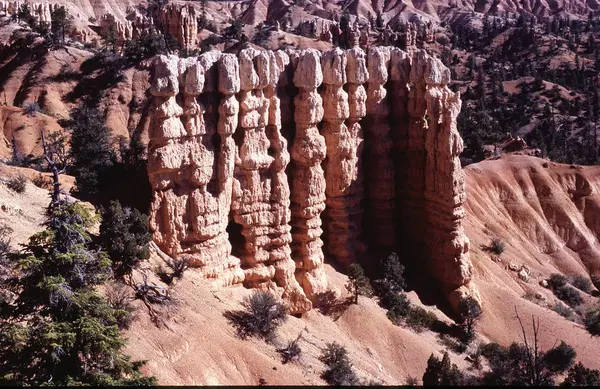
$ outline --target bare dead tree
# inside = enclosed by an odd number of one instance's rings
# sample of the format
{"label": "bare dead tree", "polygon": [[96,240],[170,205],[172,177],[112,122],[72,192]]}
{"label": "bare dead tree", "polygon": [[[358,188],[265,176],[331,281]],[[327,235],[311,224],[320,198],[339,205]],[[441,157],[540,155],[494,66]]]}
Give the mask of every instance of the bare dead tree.
{"label": "bare dead tree", "polygon": [[67,162],[64,158],[61,164],[62,164],[62,168],[59,168],[59,164],[54,159],[54,155],[50,152],[48,144],[47,145],[44,129],[40,130],[43,149],[43,154],[46,161],[52,173],[53,177],[53,191],[51,195],[51,207],[58,203],[60,195],[61,194],[59,176],[65,173],[67,168]]}
{"label": "bare dead tree", "polygon": [[527,365],[527,373],[531,386],[541,386],[544,381],[543,372],[543,361],[542,354],[540,349],[538,336],[540,324],[539,321],[539,317],[536,322],[536,318],[532,315],[533,338],[533,344],[530,344],[522,321],[515,306],[515,312],[521,328],[523,341],[525,345],[527,357],[526,363]]}

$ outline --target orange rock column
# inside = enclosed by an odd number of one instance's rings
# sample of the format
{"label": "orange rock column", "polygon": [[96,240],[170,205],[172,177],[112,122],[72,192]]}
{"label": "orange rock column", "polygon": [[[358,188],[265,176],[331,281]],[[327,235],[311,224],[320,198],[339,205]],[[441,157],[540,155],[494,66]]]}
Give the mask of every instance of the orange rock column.
{"label": "orange rock column", "polygon": [[427,233],[426,240],[431,263],[429,268],[433,276],[451,290],[461,287],[470,281],[473,270],[469,257],[469,241],[464,232],[462,221],[465,215],[463,204],[466,200],[465,179],[459,157],[463,149],[463,141],[457,130],[456,120],[461,108],[460,93],[454,93],[446,86],[450,81],[450,72],[439,59],[427,56],[424,77],[427,84],[425,98],[427,105],[428,126],[425,138],[426,161],[425,190]]}
{"label": "orange rock column", "polygon": [[280,289],[281,296],[288,301],[292,312],[301,313],[311,309],[312,305],[305,295],[294,277],[295,265],[291,258],[290,244],[291,240],[290,226],[289,189],[285,171],[289,158],[285,142],[280,133],[279,102],[274,92],[274,87],[279,76],[276,60],[274,53],[245,48],[239,55],[241,80],[240,103],[240,119],[236,137],[239,147],[236,162],[232,212],[235,221],[242,226],[242,233],[245,239],[244,251],[242,257],[242,267],[245,272],[245,285],[251,287],[259,287],[267,289]]}
{"label": "orange rock column", "polygon": [[369,77],[367,92],[367,123],[365,137],[365,152],[364,156],[367,180],[366,185],[367,208],[366,213],[366,232],[375,254],[384,255],[394,250],[396,237],[395,232],[395,183],[394,168],[391,156],[392,142],[390,134],[391,129],[389,123],[390,105],[386,88],[390,58],[389,48],[381,47],[373,47],[369,49],[367,62]]}
{"label": "orange rock column", "polygon": [[153,231],[153,239],[160,248],[171,256],[177,256],[181,251],[180,238],[185,230],[183,219],[186,209],[187,193],[176,192],[178,175],[183,163],[182,152],[184,146],[180,142],[180,138],[185,135],[185,130],[179,118],[183,113],[183,108],[176,103],[176,96],[179,92],[178,69],[178,58],[174,56],[159,56],[156,61],[154,79],[151,85],[150,92],[153,96],[153,125],[149,130],[148,161],[148,170],[149,178],[153,191],[153,197],[150,208],[150,226]]}
{"label": "orange rock column", "polygon": [[308,297],[314,302],[317,295],[326,291],[327,285],[326,277],[322,268],[324,259],[321,236],[322,232],[320,215],[325,208],[325,192],[326,182],[321,164],[326,156],[325,140],[316,126],[323,119],[323,109],[322,100],[317,90],[323,80],[323,76],[320,63],[320,53],[312,49],[300,51],[293,81],[300,93],[294,98],[296,131],[291,151],[291,157],[294,163],[291,176],[292,245],[293,257],[296,262],[296,277]]}
{"label": "orange rock column", "polygon": [[[352,127],[353,132],[346,126],[345,121],[350,117],[350,109],[348,99],[348,93],[342,87],[347,81],[347,59],[346,52],[336,48],[323,54],[321,59],[323,74],[323,83],[324,87],[321,91],[324,110],[322,133],[325,139],[327,150],[327,157],[324,163],[326,184],[326,203],[327,207],[324,213],[324,239],[326,243],[325,250],[327,255],[342,265],[347,266],[356,261],[356,257],[363,248],[358,238],[362,231],[362,212],[360,203],[362,198],[362,183],[358,181],[359,152],[357,138],[361,128]],[[353,98],[356,98],[356,87],[353,91]],[[357,124],[354,119],[350,126]]]}

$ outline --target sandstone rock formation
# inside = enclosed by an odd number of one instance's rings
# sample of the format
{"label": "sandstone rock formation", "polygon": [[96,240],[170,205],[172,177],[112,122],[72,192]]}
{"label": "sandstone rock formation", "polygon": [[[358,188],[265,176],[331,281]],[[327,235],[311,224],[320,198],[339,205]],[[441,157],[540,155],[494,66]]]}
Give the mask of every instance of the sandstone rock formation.
{"label": "sandstone rock formation", "polygon": [[191,5],[180,6],[175,4],[170,4],[165,7],[157,8],[156,13],[153,17],[160,30],[174,38],[180,45],[182,49],[187,50],[193,49],[197,46],[198,20],[199,15],[195,8]]}
{"label": "sandstone rock formation", "polygon": [[327,256],[345,267],[362,257],[373,262],[396,249],[437,280],[454,305],[466,294],[478,295],[469,284],[473,269],[468,257],[469,245],[462,227],[465,200],[464,175],[458,158],[463,146],[455,124],[461,106],[460,97],[448,89],[449,72],[440,61],[418,50],[412,56],[398,48],[374,47],[366,54],[357,46],[349,51],[334,49],[324,53],[312,50],[270,52],[246,48],[235,54],[206,53],[197,58],[158,57],[151,91],[155,105],[149,152],[149,172],[154,194],[150,218],[156,244],[174,258],[188,256],[201,272],[225,285],[237,283],[274,291],[287,300],[293,313],[307,312],[328,287],[322,264]]}

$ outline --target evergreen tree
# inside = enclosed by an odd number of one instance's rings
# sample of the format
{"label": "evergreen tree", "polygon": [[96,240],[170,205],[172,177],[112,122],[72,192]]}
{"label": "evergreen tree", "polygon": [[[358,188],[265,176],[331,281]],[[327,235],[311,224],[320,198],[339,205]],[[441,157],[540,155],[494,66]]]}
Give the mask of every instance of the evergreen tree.
{"label": "evergreen tree", "polygon": [[71,17],[64,6],[56,7],[51,11],[51,19],[52,33],[55,38],[60,36],[62,44],[66,43],[65,42],[65,37],[66,31],[70,28],[71,24]]}
{"label": "evergreen tree", "polygon": [[346,285],[346,289],[351,293],[353,302],[354,304],[358,304],[358,296],[363,295],[370,296],[372,293],[372,289],[370,285],[369,279],[364,275],[364,271],[362,267],[358,264],[351,264],[348,269],[348,281]]}
{"label": "evergreen tree", "polygon": [[404,270],[404,266],[402,265],[398,256],[396,253],[392,253],[382,260],[383,279],[389,286],[391,290],[395,292],[399,292],[403,291],[406,285],[403,275]]}
{"label": "evergreen tree", "polygon": [[109,206],[103,213],[102,222],[100,226],[100,234],[103,247],[113,261],[113,268],[116,276],[120,276],[130,274],[133,269],[141,259],[148,259],[150,254],[148,245],[152,238],[148,224],[148,217],[140,212],[136,209],[123,208],[118,201],[112,201]]}
{"label": "evergreen tree", "polygon": [[456,386],[461,385],[463,378],[463,374],[458,369],[456,365],[451,363],[448,353],[446,351],[441,361],[431,353],[427,363],[427,367],[422,379],[423,381],[423,386]]}
{"label": "evergreen tree", "polygon": [[31,237],[18,264],[20,276],[9,281],[10,288],[17,297],[8,303],[0,312],[0,383],[14,385],[155,385],[155,378],[143,377],[140,372],[141,362],[133,362],[121,352],[126,340],[120,336],[117,319],[121,313],[112,307],[94,289],[110,276],[110,261],[105,253],[89,248],[90,238],[85,229],[94,220],[89,211],[79,203],[69,203],[62,198],[49,205],[45,230]]}
{"label": "evergreen tree", "polygon": [[469,342],[474,338],[475,334],[474,326],[476,319],[482,314],[481,308],[478,302],[472,297],[467,297],[469,298],[464,299],[459,303],[458,308],[459,313],[464,320],[463,326],[465,333],[466,337],[465,341]]}
{"label": "evergreen tree", "polygon": [[95,195],[101,190],[108,172],[113,164],[114,154],[111,143],[109,129],[105,126],[103,118],[98,109],[88,107],[84,103],[72,112],[71,119],[65,124],[71,132],[71,154],[72,161],[71,170],[76,179],[78,192],[84,195]]}

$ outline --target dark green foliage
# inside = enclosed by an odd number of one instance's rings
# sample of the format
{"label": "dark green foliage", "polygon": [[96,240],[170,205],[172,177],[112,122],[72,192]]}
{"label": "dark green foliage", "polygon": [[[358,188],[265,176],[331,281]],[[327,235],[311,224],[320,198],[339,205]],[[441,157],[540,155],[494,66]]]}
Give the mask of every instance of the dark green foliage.
{"label": "dark green foliage", "polygon": [[574,313],[571,309],[561,302],[557,301],[553,308],[553,310],[559,314],[560,315],[568,319],[569,320],[573,320],[574,316]]}
{"label": "dark green foliage", "polygon": [[71,157],[73,161],[70,172],[75,176],[78,190],[82,195],[92,195],[98,193],[106,183],[108,171],[113,165],[114,154],[110,138],[110,131],[105,125],[103,115],[95,108],[91,108],[82,104],[71,113],[71,119],[65,124],[71,132]]}
{"label": "dark green foliage", "polygon": [[482,314],[481,308],[479,304],[474,298],[470,296],[460,301],[458,308],[459,313],[464,321],[463,327],[465,336],[462,340],[468,343],[474,338],[475,334],[474,326],[476,319]]}
{"label": "dark green foliage", "polygon": [[357,304],[359,295],[372,296],[372,290],[369,279],[365,276],[363,268],[358,264],[353,264],[349,266],[347,274],[348,278],[346,288],[351,295],[353,303]]}
{"label": "dark green foliage", "polygon": [[31,11],[31,8],[29,4],[25,2],[19,8],[17,12],[17,15],[19,19],[27,23],[30,27],[34,28],[37,23],[36,20]]}
{"label": "dark green foliage", "polygon": [[584,323],[587,330],[592,336],[600,336],[600,309],[595,307],[588,310],[585,314],[584,319]]}
{"label": "dark green foliage", "polygon": [[395,292],[399,292],[403,291],[406,286],[406,283],[403,276],[404,266],[402,265],[398,256],[396,253],[392,253],[383,259],[381,265],[383,272],[383,280],[389,285],[391,290]]}
{"label": "dark green foliage", "polygon": [[498,120],[491,116],[488,110],[481,106],[475,107],[464,105],[457,119],[457,124],[465,143],[465,150],[461,156],[471,162],[477,162],[484,159],[483,145],[487,144],[492,144],[500,142],[506,136],[506,130],[502,128]]}
{"label": "dark green foliage", "polygon": [[391,292],[386,295],[385,300],[384,306],[388,308],[387,316],[393,323],[398,325],[405,318],[410,314],[411,310],[411,306],[410,302],[404,293],[397,293]]}
{"label": "dark green foliage", "polygon": [[538,349],[537,358],[532,349],[539,346],[535,345],[530,349],[522,344],[513,343],[507,348],[493,342],[481,347],[481,355],[487,359],[491,370],[483,374],[482,380],[485,385],[503,386],[510,385],[532,386],[547,385],[553,385],[556,376],[566,371],[574,362],[576,354],[574,349],[562,341],[559,345],[545,352]]}
{"label": "dark green foliage", "polygon": [[556,297],[563,301],[573,308],[581,304],[583,300],[579,292],[568,284],[568,279],[564,275],[555,273],[556,274],[552,274],[548,282],[549,287],[551,288]]}
{"label": "dark green foliage", "polygon": [[350,362],[347,351],[344,347],[334,342],[327,344],[319,359],[326,365],[327,369],[323,372],[322,377],[328,384],[335,386],[358,385],[358,380]]}
{"label": "dark green foliage", "polygon": [[226,318],[235,326],[238,334],[243,339],[253,335],[271,341],[278,326],[284,322],[287,317],[284,305],[271,294],[263,291],[256,291],[250,296],[245,298],[242,304],[245,310],[233,311],[229,311],[225,313]]}
{"label": "dark green foliage", "polygon": [[289,342],[286,347],[277,350],[282,358],[282,363],[285,364],[291,362],[297,362],[299,359],[302,351],[299,345],[299,338]]}
{"label": "dark green foliage", "polygon": [[21,174],[16,176],[10,177],[6,183],[7,187],[13,191],[19,194],[25,193],[26,187],[27,178]]}
{"label": "dark green foliage", "polygon": [[438,317],[432,312],[420,307],[412,307],[406,319],[406,325],[410,327],[415,331],[420,332],[426,329],[431,329]]}
{"label": "dark green foliage", "polygon": [[600,386],[600,371],[593,369],[589,369],[584,366],[581,362],[580,361],[569,370],[567,377],[561,385],[562,386]]}
{"label": "dark green foliage", "polygon": [[461,385],[463,381],[463,374],[458,369],[456,365],[451,363],[448,353],[446,351],[441,361],[431,353],[427,363],[427,367],[422,379],[423,381],[423,386],[454,386]]}
{"label": "dark green foliage", "polygon": [[505,244],[502,240],[502,239],[498,237],[493,237],[488,248],[488,250],[497,255],[501,255],[505,250]]}
{"label": "dark green foliage", "polygon": [[566,286],[568,281],[566,277],[564,275],[555,273],[553,275],[552,273],[548,281],[549,286],[553,289],[561,288],[562,287]]}
{"label": "dark green foliage", "polygon": [[583,300],[579,292],[574,288],[570,286],[565,286],[553,289],[554,294],[561,300],[568,304],[570,307],[575,307],[581,304]]}
{"label": "dark green foliage", "polygon": [[0,382],[7,384],[36,385],[51,383],[55,385],[151,385],[156,383],[153,378],[142,377],[139,370],[143,363],[130,361],[122,352],[125,341],[120,335],[118,323],[119,312],[95,291],[95,287],[104,282],[110,274],[110,261],[104,253],[87,248],[91,239],[84,230],[93,219],[88,211],[78,203],[69,204],[64,200],[58,199],[50,205],[45,230],[31,237],[18,263],[19,277],[12,279],[9,285],[17,297],[0,313]]}
{"label": "dark green foliage", "polygon": [[573,365],[576,354],[574,348],[567,344],[562,340],[559,345],[549,350],[544,354],[543,361],[549,371],[559,373],[563,372],[570,368]]}
{"label": "dark green foliage", "polygon": [[575,275],[577,276],[572,277],[571,282],[572,285],[578,289],[584,292],[589,294],[593,289],[593,285],[590,279],[584,276],[580,275]]}
{"label": "dark green foliage", "polygon": [[65,36],[71,25],[72,21],[72,17],[68,13],[64,6],[60,6],[52,9],[51,14],[51,28],[52,34],[55,40],[60,40],[64,45],[65,41]]}
{"label": "dark green foliage", "polygon": [[244,25],[241,19],[233,19],[231,20],[230,21],[230,25],[223,30],[222,35],[227,38],[233,39],[240,40],[242,39],[243,31],[243,27]]}
{"label": "dark green foliage", "polygon": [[127,41],[125,44],[123,55],[132,63],[137,63],[142,60],[158,54],[167,54],[167,47],[164,36],[158,33],[154,28],[150,28],[150,29],[142,31],[138,38]]}
{"label": "dark green foliage", "polygon": [[261,22],[257,24],[255,28],[255,32],[252,38],[252,43],[253,43],[260,46],[264,46],[268,41],[270,37],[272,31],[270,26],[268,26]]}
{"label": "dark green foliage", "polygon": [[149,249],[149,243],[152,238],[148,223],[148,217],[140,212],[136,209],[123,208],[118,201],[112,201],[107,209],[102,212],[102,222],[100,226],[100,234],[102,245],[110,257],[113,262],[113,268],[115,275],[120,276],[130,274],[140,260],[149,258],[150,254]]}

